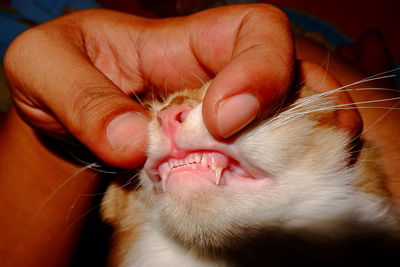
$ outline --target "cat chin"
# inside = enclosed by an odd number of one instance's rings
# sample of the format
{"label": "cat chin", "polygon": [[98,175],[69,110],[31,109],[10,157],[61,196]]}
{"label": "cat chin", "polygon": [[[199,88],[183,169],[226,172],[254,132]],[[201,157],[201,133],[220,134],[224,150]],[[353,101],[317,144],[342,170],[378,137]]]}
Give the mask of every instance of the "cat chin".
{"label": "cat chin", "polygon": [[[298,247],[304,244],[330,244],[334,241],[340,242],[350,236],[391,229],[395,223],[390,206],[385,200],[388,194],[373,181],[383,181],[378,170],[370,171],[366,164],[373,165],[374,156],[363,156],[369,148],[360,153],[358,162],[349,161],[353,152],[352,136],[335,124],[335,120],[321,120],[325,118],[335,118],[335,112],[329,101],[320,97],[317,104],[310,95],[301,99],[289,108],[284,109],[274,116],[263,121],[256,121],[229,142],[217,142],[208,132],[202,119],[201,104],[191,104],[192,110],[184,115],[185,119],[179,118],[180,128],[175,128],[174,135],[166,138],[159,129],[163,126],[155,119],[150,123],[148,160],[140,178],[140,188],[133,192],[126,192],[122,189],[108,191],[103,206],[105,217],[116,226],[119,232],[139,233],[133,250],[141,250],[134,255],[145,255],[144,262],[155,259],[154,254],[174,250],[181,259],[196,254],[195,258],[213,258],[227,262],[241,262],[235,255],[247,255],[246,259],[251,260],[255,254],[261,258],[271,257],[284,258],[291,254],[280,253],[293,243]],[[229,180],[223,177],[214,179],[218,168],[210,170],[199,165],[200,160],[195,158],[201,153],[222,153],[228,160],[219,157],[224,167],[233,158],[246,173],[254,176],[243,180],[250,183],[237,186],[229,186]],[[248,170],[250,165],[268,175],[268,179],[258,179]],[[155,107],[155,113],[165,108],[178,95],[173,95],[166,102]],[[184,174],[195,164],[197,174],[206,173],[205,177]],[[164,243],[163,252],[159,252],[153,244]],[[175,257],[170,256],[174,263],[168,266],[176,266]],[[163,261],[159,263],[146,266],[160,266]],[[246,262],[242,266],[255,266]],[[191,264],[181,266],[201,266]],[[310,104],[316,104],[317,109]],[[260,250],[266,248],[271,251]],[[309,253],[305,248],[304,253]]]}
{"label": "cat chin", "polygon": [[[258,247],[268,248],[272,246],[295,247],[301,244],[312,247],[342,245],[343,242],[347,242],[349,237],[364,236],[370,233],[379,233],[379,226],[375,228],[371,226],[370,220],[360,221],[351,221],[347,219],[353,215],[349,210],[332,211],[331,216],[320,219],[316,213],[308,218],[300,216],[289,218],[275,218],[266,216],[262,218],[254,216],[255,207],[246,206],[239,198],[228,198],[224,194],[210,198],[210,195],[199,191],[189,200],[181,201],[173,196],[158,198],[156,212],[151,216],[153,225],[168,238],[185,251],[189,251],[204,259],[218,259],[229,257],[233,254],[252,253],[248,251],[257,251]],[[201,203],[211,209],[208,210],[199,210],[196,204]],[[221,206],[221,200],[236,202],[232,205]],[[243,205],[238,209],[239,201]],[[388,229],[385,225],[382,229]],[[290,213],[289,209],[285,211]],[[299,211],[298,215],[303,212]]]}
{"label": "cat chin", "polygon": [[[190,192],[188,195],[169,192],[162,194],[152,194],[153,211],[150,217],[152,222],[168,236],[185,249],[209,255],[220,251],[223,255],[229,250],[234,250],[246,245],[258,242],[269,234],[280,232],[288,236],[292,234],[305,240],[332,240],[346,235],[345,231],[348,227],[346,218],[350,215],[349,210],[340,206],[349,207],[352,203],[345,203],[340,199],[333,197],[327,197],[319,203],[301,203],[305,200],[298,199],[298,203],[291,203],[282,204],[280,208],[276,209],[277,202],[273,198],[285,198],[281,196],[276,196],[276,192],[271,192],[271,196],[266,196],[266,189],[261,187],[257,190],[237,192],[216,191],[212,193],[199,190]],[[325,217],[321,216],[319,210],[325,212]],[[308,210],[313,210],[312,214]]]}

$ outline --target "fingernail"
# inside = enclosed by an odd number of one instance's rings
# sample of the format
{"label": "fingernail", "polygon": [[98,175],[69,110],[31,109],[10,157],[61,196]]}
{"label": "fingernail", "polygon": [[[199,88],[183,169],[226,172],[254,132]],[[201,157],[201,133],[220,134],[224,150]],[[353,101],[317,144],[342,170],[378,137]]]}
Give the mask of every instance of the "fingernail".
{"label": "fingernail", "polygon": [[143,115],[139,113],[134,112],[130,112],[123,114],[116,117],[108,124],[106,134],[110,144],[114,149],[121,150],[126,146],[133,143],[142,141],[145,136],[147,132],[148,119]]}
{"label": "fingernail", "polygon": [[244,127],[255,118],[259,110],[260,106],[258,99],[252,95],[247,93],[236,95],[223,101],[220,105],[218,111],[217,120],[218,130],[220,134],[223,138],[227,138],[238,131]]}

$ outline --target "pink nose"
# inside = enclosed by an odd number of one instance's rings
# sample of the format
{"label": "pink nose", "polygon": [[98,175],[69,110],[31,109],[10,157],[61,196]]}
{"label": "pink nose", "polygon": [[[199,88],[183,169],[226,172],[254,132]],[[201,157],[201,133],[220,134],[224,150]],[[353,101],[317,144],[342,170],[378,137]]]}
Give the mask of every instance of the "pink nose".
{"label": "pink nose", "polygon": [[182,104],[184,105],[174,105],[165,109],[161,111],[157,114],[157,118],[161,126],[165,130],[169,133],[174,133],[180,126],[186,117],[186,116],[192,108],[188,105],[186,104]]}

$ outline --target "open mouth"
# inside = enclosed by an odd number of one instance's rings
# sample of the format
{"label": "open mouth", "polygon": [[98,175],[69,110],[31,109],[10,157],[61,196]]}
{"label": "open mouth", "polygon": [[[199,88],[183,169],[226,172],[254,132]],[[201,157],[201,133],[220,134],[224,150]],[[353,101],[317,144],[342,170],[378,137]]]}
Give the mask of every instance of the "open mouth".
{"label": "open mouth", "polygon": [[266,178],[265,175],[260,175],[260,172],[253,168],[244,166],[236,160],[220,152],[214,151],[201,151],[199,152],[195,152],[187,153],[185,157],[179,158],[168,157],[156,162],[154,162],[152,168],[145,168],[146,172],[150,178],[155,184],[157,191],[162,192],[166,192],[169,183],[180,179],[188,183],[195,180],[209,185],[220,186],[232,185],[236,183],[243,183],[244,181],[257,180],[261,178]]}

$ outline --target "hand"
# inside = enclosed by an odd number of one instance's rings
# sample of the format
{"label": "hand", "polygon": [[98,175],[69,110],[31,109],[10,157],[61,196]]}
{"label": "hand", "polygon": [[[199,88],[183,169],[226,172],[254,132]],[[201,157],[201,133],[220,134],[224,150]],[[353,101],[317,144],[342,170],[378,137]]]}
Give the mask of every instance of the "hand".
{"label": "hand", "polygon": [[292,80],[294,60],[294,51],[289,22],[283,13],[271,5],[246,5],[225,7],[209,10],[186,17],[165,19],[148,19],[106,10],[90,10],[73,13],[29,30],[17,38],[7,52],[4,62],[5,71],[12,91],[14,103],[21,117],[34,128],[57,135],[72,134],[106,163],[119,167],[133,167],[143,162],[146,139],[146,129],[149,118],[137,98],[129,98],[148,90],[154,90],[154,94],[201,86],[202,82],[214,78],[204,100],[203,113],[207,128],[217,138],[227,138],[242,128],[262,111],[272,112],[281,102]]}

